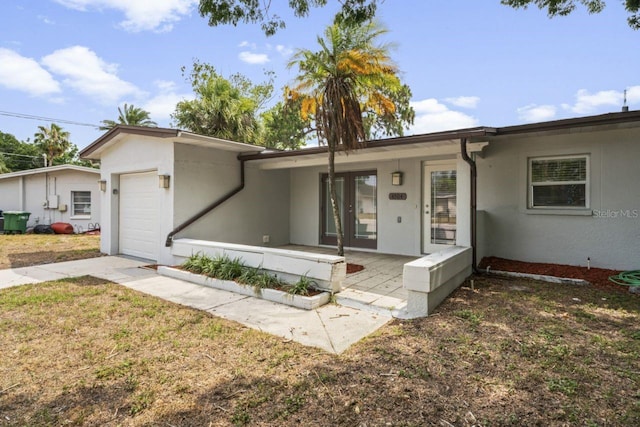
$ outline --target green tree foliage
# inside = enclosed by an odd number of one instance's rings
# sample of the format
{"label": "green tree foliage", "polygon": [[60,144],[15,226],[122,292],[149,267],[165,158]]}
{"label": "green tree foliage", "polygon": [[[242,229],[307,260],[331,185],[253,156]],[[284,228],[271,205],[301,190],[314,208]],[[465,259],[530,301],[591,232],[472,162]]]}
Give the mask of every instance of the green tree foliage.
{"label": "green tree foliage", "polygon": [[[502,4],[515,8],[526,8],[532,4],[543,10],[547,11],[549,17],[562,16],[566,16],[575,10],[577,3],[579,3],[586,7],[589,13],[599,13],[605,8],[605,2],[602,0],[501,0]],[[626,10],[630,15],[627,19],[629,26],[635,30],[640,29],[640,0],[623,0],[624,5]]]}
{"label": "green tree foliage", "polygon": [[[275,34],[278,29],[285,28],[286,24],[282,18],[270,10],[271,1],[243,0],[200,0],[199,7],[200,16],[207,18],[210,26],[226,25],[230,24],[236,26],[240,23],[247,23],[260,24],[262,29],[267,36]],[[337,16],[337,20],[356,25],[370,20],[375,16],[378,0],[341,0],[341,10]],[[288,5],[294,15],[299,18],[309,16],[311,8],[327,6],[328,0],[289,0]]]}
{"label": "green tree foliage", "polygon": [[329,189],[338,243],[338,254],[343,255],[343,233],[335,185],[335,153],[340,150],[347,151],[356,149],[364,144],[368,136],[367,132],[375,129],[389,135],[402,135],[404,127],[413,122],[414,113],[409,104],[410,92],[407,86],[402,84],[398,76],[398,70],[389,53],[391,46],[377,42],[387,31],[372,20],[362,25],[353,25],[338,19],[325,30],[324,38],[318,37],[319,51],[299,50],[288,65],[299,69],[296,85],[290,89],[290,99],[300,102],[302,119],[310,118],[314,121],[319,141],[328,146],[328,163]]}
{"label": "green tree foliage", "polygon": [[42,167],[44,163],[41,150],[33,144],[26,142],[20,141],[12,134],[0,132],[0,162],[5,165],[2,173]]}
{"label": "green tree foliage", "polygon": [[295,101],[287,99],[288,100],[279,102],[260,116],[263,128],[263,142],[266,147],[284,150],[289,149],[298,149],[305,145],[307,141],[314,131],[311,127],[312,124],[309,118],[304,119],[300,113],[301,109],[301,98]]}
{"label": "green tree foliage", "polygon": [[72,145],[69,139],[70,135],[69,132],[65,131],[59,126],[53,123],[49,127],[45,126],[38,126],[38,130],[34,136],[34,141],[36,146],[41,149],[46,156],[47,162],[47,166],[52,166],[55,158],[59,157],[69,150]]}
{"label": "green tree foliage", "polygon": [[[257,113],[271,96],[273,91],[272,75],[269,75],[269,81],[262,84],[255,85],[242,75],[236,74],[227,79],[218,74],[213,66],[196,60],[190,73],[187,78],[191,85],[197,98],[179,102],[172,117],[178,127],[200,134],[247,143],[262,144],[262,132]],[[183,76],[186,71],[183,66]]]}
{"label": "green tree foliage", "polygon": [[158,124],[150,119],[150,113],[138,107],[132,105],[128,105],[125,103],[122,110],[119,106],[118,109],[118,118],[116,121],[107,119],[102,121],[103,126],[100,127],[100,130],[107,130],[112,128],[119,124],[126,125],[135,126],[156,127]]}

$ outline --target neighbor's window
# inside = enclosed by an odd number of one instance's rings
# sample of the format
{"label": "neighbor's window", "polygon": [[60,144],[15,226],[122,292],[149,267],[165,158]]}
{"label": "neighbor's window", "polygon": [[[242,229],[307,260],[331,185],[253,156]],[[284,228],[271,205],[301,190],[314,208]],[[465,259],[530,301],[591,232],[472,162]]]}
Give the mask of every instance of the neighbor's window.
{"label": "neighbor's window", "polygon": [[71,216],[76,217],[90,217],[91,213],[91,191],[76,191],[71,193]]}
{"label": "neighbor's window", "polygon": [[587,154],[580,156],[573,156],[534,158],[529,159],[530,208],[588,208],[588,183],[589,175]]}

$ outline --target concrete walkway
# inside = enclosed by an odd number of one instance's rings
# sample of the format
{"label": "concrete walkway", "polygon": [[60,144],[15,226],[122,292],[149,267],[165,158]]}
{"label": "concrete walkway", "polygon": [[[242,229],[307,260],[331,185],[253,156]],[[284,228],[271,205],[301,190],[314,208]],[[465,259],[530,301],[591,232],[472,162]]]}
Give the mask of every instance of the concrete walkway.
{"label": "concrete walkway", "polygon": [[249,327],[306,345],[320,348],[328,352],[339,354],[356,342],[373,332],[391,320],[392,316],[334,304],[329,304],[314,310],[303,310],[229,292],[214,289],[171,278],[160,276],[154,270],[143,268],[145,262],[124,257],[109,256],[97,258],[13,269],[0,270],[0,289],[15,286],[87,275],[103,278],[141,292],[183,305],[206,311],[214,315],[241,323]]}

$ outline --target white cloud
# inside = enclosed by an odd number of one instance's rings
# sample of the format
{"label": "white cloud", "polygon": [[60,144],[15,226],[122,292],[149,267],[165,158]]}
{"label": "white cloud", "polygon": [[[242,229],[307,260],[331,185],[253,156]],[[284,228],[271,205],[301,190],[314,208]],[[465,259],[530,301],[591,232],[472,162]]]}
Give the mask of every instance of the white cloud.
{"label": "white cloud", "polygon": [[4,48],[0,48],[0,85],[10,89],[20,90],[34,96],[40,96],[49,95],[62,92],[59,83],[55,80],[51,74],[41,67],[34,59],[25,57],[12,50]]}
{"label": "white cloud", "polygon": [[36,17],[44,23],[50,25],[54,25],[55,23],[56,22],[50,19],[46,16],[42,15],[39,15]]}
{"label": "white cloud", "polygon": [[238,47],[244,48],[247,47],[253,50],[254,50],[257,48],[256,44],[245,40],[239,43]]}
{"label": "white cloud", "polygon": [[472,108],[470,109],[476,108],[480,100],[480,98],[476,96],[461,96],[455,97],[445,98],[444,101],[455,106],[463,108]]}
{"label": "white cloud", "polygon": [[537,122],[549,120],[554,118],[557,110],[555,106],[551,105],[541,105],[531,104],[526,106],[518,108],[517,110],[520,120],[527,122]]}
{"label": "white cloud", "polygon": [[411,102],[416,114],[413,126],[411,128],[409,132],[415,134],[428,133],[449,130],[466,128],[478,126],[478,119],[458,111],[451,110],[445,105],[433,98],[423,100]]}
{"label": "white cloud", "polygon": [[170,115],[174,113],[177,103],[183,100],[193,99],[194,95],[191,93],[185,93],[181,94],[177,92],[175,83],[170,81],[159,80],[154,82],[159,91],[159,93],[145,103],[142,108],[150,113],[151,119],[162,125],[168,123],[170,119]]}
{"label": "white cloud", "polygon": [[124,97],[133,95],[138,96],[142,95],[141,91],[134,85],[121,79],[117,75],[117,65],[107,63],[94,52],[86,47],[79,46],[57,50],[43,58],[42,62],[51,72],[64,76],[64,83],[81,93],[94,98],[98,102],[106,104],[114,104]]}
{"label": "white cloud", "polygon": [[276,51],[282,55],[282,56],[287,57],[291,56],[293,53],[293,49],[285,46],[283,45],[276,45],[276,48],[275,46]]}
{"label": "white cloud", "polygon": [[593,94],[584,89],[580,89],[575,96],[576,100],[574,105],[567,104],[563,104],[562,107],[574,113],[581,114],[586,114],[593,113],[601,107],[621,107],[623,102],[623,95],[622,91],[609,90],[597,92]]}
{"label": "white cloud", "polygon": [[109,9],[114,9],[123,13],[126,19],[118,25],[126,31],[135,32],[150,30],[161,32],[169,31],[173,28],[173,24],[181,19],[185,16],[190,14],[197,0],[54,0],[58,3],[66,7],[81,11]]}
{"label": "white cloud", "polygon": [[270,61],[270,60],[267,54],[260,54],[244,51],[239,53],[238,57],[242,61],[249,64],[264,64]]}

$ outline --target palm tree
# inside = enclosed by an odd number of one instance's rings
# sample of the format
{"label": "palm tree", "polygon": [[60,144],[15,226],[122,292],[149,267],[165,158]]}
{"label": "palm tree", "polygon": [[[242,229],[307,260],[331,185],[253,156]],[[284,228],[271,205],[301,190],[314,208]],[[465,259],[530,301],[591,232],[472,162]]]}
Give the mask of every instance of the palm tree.
{"label": "palm tree", "polygon": [[397,121],[413,122],[413,111],[408,104],[409,97],[398,95],[410,93],[407,87],[401,83],[397,75],[397,67],[389,55],[390,45],[377,43],[378,38],[388,32],[374,21],[358,26],[351,25],[337,19],[324,33],[324,38],[318,37],[320,51],[298,50],[290,62],[289,67],[297,66],[300,72],[294,87],[290,89],[289,99],[301,101],[301,113],[303,118],[312,117],[315,121],[319,141],[328,146],[328,182],[333,215],[336,227],[338,256],[344,255],[343,242],[344,238],[335,186],[335,152],[340,151],[352,151],[364,145],[372,115],[378,117],[377,124],[392,131],[397,131]]}
{"label": "palm tree", "polygon": [[125,125],[136,126],[156,127],[158,124],[150,119],[150,113],[138,107],[132,105],[128,105],[125,103],[122,110],[119,106],[118,109],[119,115],[117,121],[109,120],[102,120],[103,127],[102,125],[99,130],[108,130],[119,124]]}
{"label": "palm tree", "polygon": [[59,126],[53,123],[49,127],[43,126],[38,126],[39,131],[34,134],[34,142],[43,152],[46,156],[47,166],[52,166],[54,159],[66,153],[71,146],[71,142],[69,141],[70,133],[64,130]]}

